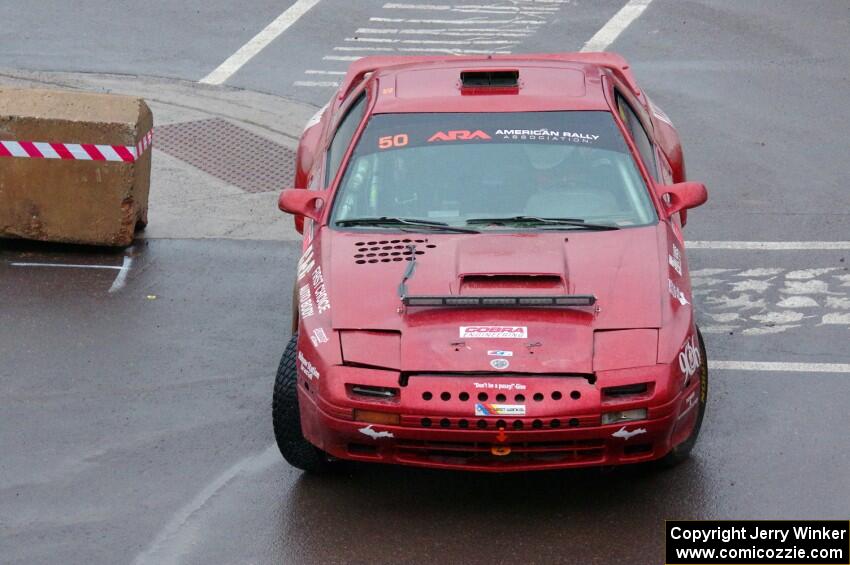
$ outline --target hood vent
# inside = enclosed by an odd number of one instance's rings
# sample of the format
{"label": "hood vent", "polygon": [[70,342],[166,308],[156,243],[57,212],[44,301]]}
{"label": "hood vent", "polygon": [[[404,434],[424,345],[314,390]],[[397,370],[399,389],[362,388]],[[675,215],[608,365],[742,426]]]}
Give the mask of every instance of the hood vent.
{"label": "hood vent", "polygon": [[[402,239],[389,239],[355,242],[354,263],[361,265],[368,264],[397,262],[413,260],[413,255],[424,255],[427,249],[434,249],[436,245],[429,243],[427,238],[406,238]],[[413,246],[413,251],[409,248]]]}
{"label": "hood vent", "polygon": [[563,278],[558,275],[503,274],[493,275],[463,275],[461,279],[460,294],[472,294],[485,293],[489,291],[508,292],[512,293],[519,292],[534,294],[538,293],[549,294],[562,294],[566,291]]}

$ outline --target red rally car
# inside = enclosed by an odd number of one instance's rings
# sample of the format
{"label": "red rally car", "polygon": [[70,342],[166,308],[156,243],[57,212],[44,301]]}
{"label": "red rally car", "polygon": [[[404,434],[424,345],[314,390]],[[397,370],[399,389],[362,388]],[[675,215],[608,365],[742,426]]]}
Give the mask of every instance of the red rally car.
{"label": "red rally car", "polygon": [[682,232],[687,210],[707,201],[704,185],[686,181],[680,140],[668,117],[639,89],[625,59],[609,52],[471,57],[367,57],[352,64],[333,99],[306,127],[298,149],[296,187],[282,191],[278,207],[293,215],[304,238],[293,298],[293,333],[278,370],[273,399],[274,432],[283,457],[295,467],[314,472],[329,469],[340,459],[471,470],[508,471],[625,464],[660,459],[673,464],[686,458],[697,440],[706,405],[707,367],[705,348],[695,322]]}

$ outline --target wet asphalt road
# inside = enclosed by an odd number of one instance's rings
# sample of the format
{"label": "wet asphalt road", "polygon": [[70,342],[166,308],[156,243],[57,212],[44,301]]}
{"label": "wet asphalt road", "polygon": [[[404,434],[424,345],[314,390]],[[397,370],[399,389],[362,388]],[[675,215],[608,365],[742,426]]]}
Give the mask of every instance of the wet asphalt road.
{"label": "wet asphalt road", "polygon": [[[109,294],[114,271],[16,267],[12,262],[53,262],[119,266],[123,256],[28,246],[0,251],[0,295],[5,296],[0,339],[2,370],[0,497],[4,562],[139,563],[508,562],[518,558],[531,563],[661,563],[664,518],[840,518],[846,516],[850,459],[845,442],[847,376],[713,371],[707,421],[692,461],[669,472],[646,467],[619,470],[493,475],[357,466],[339,476],[307,477],[285,464],[274,447],[270,421],[271,374],[288,335],[290,268],[298,255],[295,243],[155,240],[134,246],[135,271],[121,293]],[[709,339],[710,358],[728,358],[735,350],[731,335],[728,340]],[[693,254],[692,269],[719,264],[705,252]]]}
{"label": "wet asphalt road", "polygon": [[[285,242],[149,240],[133,247],[134,265],[124,289],[109,294],[116,270],[16,267],[12,262],[52,262],[120,266],[124,254],[38,246],[7,246],[0,250],[0,563],[254,563],[395,562],[662,563],[664,519],[729,518],[846,518],[850,504],[848,374],[796,372],[712,371],[707,419],[691,462],[664,473],[651,468],[496,476],[361,466],[337,477],[309,478],[285,464],[274,450],[270,416],[272,375],[288,336],[291,282],[298,246]],[[709,184],[711,202],[691,215],[688,240],[850,240],[846,150],[850,121],[846,99],[850,10],[846,3],[722,2],[655,1],[612,47],[633,61],[638,78],[673,119],[684,137],[689,177]],[[777,269],[764,298],[772,312],[783,298],[781,281],[800,269],[833,269],[815,278],[828,286],[804,318],[778,334],[758,334],[748,309],[710,302],[711,293],[695,297],[702,327],[720,328],[706,337],[711,360],[848,363],[849,325],[823,323],[824,315],[848,312],[839,306],[827,311],[822,297],[847,298],[848,251],[763,252],[691,250],[691,270],[728,269],[711,277],[730,294],[750,269]],[[291,95],[316,104],[330,92],[291,86],[305,66],[269,74],[276,58],[326,52],[380,8],[380,3],[357,2],[348,17],[338,17],[321,2],[314,17],[292,28],[294,46],[282,38],[234,77],[236,83]],[[568,4],[519,50],[558,50],[579,48],[622,2]],[[153,42],[147,62],[151,73],[197,79],[230,53],[205,30],[194,29],[195,44],[210,44],[193,58],[161,55],[169,41]],[[279,9],[270,3],[245,18],[262,27]],[[98,58],[96,70],[120,71],[120,53]],[[34,66],[65,69],[73,63],[43,55]],[[7,50],[0,63],[27,67]],[[718,322],[718,314],[741,314],[734,322]],[[241,45],[235,30],[226,41]]]}

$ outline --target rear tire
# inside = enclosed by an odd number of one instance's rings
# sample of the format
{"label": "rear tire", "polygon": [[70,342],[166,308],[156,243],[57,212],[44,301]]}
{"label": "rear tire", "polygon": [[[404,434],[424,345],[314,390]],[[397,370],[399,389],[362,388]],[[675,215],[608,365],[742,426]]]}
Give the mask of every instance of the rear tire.
{"label": "rear tire", "polygon": [[698,390],[699,400],[699,405],[697,418],[690,436],[684,441],[672,448],[670,452],[659,461],[663,466],[670,467],[676,466],[688,459],[693,448],[697,441],[705,413],[707,401],[708,389],[708,363],[704,340],[698,328],[697,332],[702,362],[700,367],[699,380],[700,385]]}
{"label": "rear tire", "polygon": [[297,385],[297,334],[294,334],[288,343],[282,357],[276,376],[273,395],[273,424],[276,441],[282,456],[290,465],[311,473],[321,473],[329,471],[333,466],[326,453],[314,446],[303,436],[301,424]]}

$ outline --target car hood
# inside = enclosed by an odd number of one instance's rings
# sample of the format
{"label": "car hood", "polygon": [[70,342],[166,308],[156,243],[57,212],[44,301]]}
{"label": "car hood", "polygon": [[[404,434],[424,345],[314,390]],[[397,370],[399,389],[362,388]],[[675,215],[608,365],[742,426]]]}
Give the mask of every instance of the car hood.
{"label": "car hood", "polygon": [[[386,235],[327,231],[322,232],[322,264],[333,305],[331,326],[344,334],[366,331],[397,336],[402,371],[490,371],[503,367],[511,371],[554,373],[592,371],[594,331],[602,330],[661,327],[664,289],[659,255],[666,245],[665,234],[660,225],[601,232],[543,231],[512,233]],[[416,259],[414,272],[406,284],[408,295],[540,295],[593,294],[597,299],[596,306],[571,308],[555,307],[496,309],[448,308],[400,308],[399,287],[407,267],[412,245]],[[498,357],[508,360],[507,368],[503,362],[489,363]],[[344,351],[344,357],[362,354]]]}

